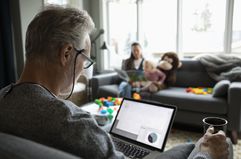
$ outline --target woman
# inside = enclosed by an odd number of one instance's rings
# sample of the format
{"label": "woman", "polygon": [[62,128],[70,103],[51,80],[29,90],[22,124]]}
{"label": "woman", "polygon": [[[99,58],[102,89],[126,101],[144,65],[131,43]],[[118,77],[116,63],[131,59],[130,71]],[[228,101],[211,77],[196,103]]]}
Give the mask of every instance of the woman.
{"label": "woman", "polygon": [[[140,44],[136,42],[133,42],[131,46],[131,54],[129,58],[125,60],[123,60],[122,65],[122,70],[129,71],[143,71],[143,65],[144,59],[142,55],[142,48]],[[130,98],[131,96],[132,86],[126,81],[122,81],[119,86],[119,95],[121,96],[128,97]]]}
{"label": "woman", "polygon": [[136,42],[134,42],[133,44],[132,42],[131,49],[131,54],[129,58],[125,60],[123,60],[122,65],[122,69],[127,71],[132,70],[138,70],[143,71],[143,63],[144,59],[142,55],[142,49],[140,44]]}

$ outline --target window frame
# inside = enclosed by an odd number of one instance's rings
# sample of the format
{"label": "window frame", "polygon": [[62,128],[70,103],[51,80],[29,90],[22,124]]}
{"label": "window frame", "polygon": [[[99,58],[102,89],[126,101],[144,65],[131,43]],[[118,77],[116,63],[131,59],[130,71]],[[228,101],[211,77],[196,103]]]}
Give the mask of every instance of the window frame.
{"label": "window frame", "polygon": [[[234,1],[236,0],[226,0],[225,16],[224,33],[223,47],[222,51],[213,51],[208,53],[218,54],[220,53],[229,54],[233,54],[240,55],[241,57],[241,52],[232,52],[232,41],[233,23],[234,5]],[[183,38],[182,31],[182,10],[183,0],[177,0],[177,13],[176,40],[176,46],[175,50],[179,57],[193,57],[195,56],[207,52],[183,52],[182,47],[182,36]],[[136,37],[138,41],[141,40],[141,34],[140,34],[142,30],[140,23],[141,21],[141,4],[142,0],[136,0],[137,12],[137,37]],[[109,19],[108,15],[106,16],[107,24],[108,24]],[[109,43],[110,36],[109,33],[107,38],[108,40]],[[105,0],[106,4],[108,3],[108,0]],[[108,28],[105,29],[108,30]]]}

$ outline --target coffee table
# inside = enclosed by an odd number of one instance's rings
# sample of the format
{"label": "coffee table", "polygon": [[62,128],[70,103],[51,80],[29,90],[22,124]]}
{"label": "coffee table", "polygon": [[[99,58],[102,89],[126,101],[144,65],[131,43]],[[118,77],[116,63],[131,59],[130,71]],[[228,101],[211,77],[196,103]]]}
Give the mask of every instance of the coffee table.
{"label": "coffee table", "polygon": [[[81,105],[81,109],[86,111],[90,113],[92,116],[93,114],[93,118],[96,115],[101,115],[100,111],[99,110],[100,106],[99,108],[99,105],[94,102],[91,102],[86,104],[82,106]],[[103,125],[99,125],[101,128],[108,132],[109,132],[114,121],[116,117],[117,112],[119,108],[119,105],[115,106],[111,106],[108,108],[115,109],[112,114],[113,118],[109,121],[108,122],[107,124]]]}

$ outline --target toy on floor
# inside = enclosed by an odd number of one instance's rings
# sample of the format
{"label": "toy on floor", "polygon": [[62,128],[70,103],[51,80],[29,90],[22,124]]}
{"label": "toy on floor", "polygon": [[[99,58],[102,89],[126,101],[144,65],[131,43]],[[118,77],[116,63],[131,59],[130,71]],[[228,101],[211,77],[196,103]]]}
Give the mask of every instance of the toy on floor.
{"label": "toy on floor", "polygon": [[212,88],[198,87],[190,87],[186,88],[186,90],[187,93],[192,93],[200,95],[212,94],[213,89]]}
{"label": "toy on floor", "polygon": [[101,97],[103,98],[95,99],[95,103],[99,105],[100,106],[106,106],[107,107],[116,105],[120,105],[122,101],[122,98],[106,97],[108,98]]}
{"label": "toy on floor", "polygon": [[110,121],[111,119],[112,121],[113,116],[112,114],[119,109],[117,107],[121,104],[122,100],[122,98],[118,98],[110,97],[106,98],[102,97],[103,98],[95,99],[95,103],[100,106],[99,107],[99,108],[98,112],[102,115],[107,115]]}

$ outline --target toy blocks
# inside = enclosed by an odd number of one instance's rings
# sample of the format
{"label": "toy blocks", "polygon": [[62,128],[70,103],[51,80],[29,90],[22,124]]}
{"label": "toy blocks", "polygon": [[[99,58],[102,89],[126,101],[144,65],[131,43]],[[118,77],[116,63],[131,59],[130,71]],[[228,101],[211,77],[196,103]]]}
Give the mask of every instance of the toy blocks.
{"label": "toy blocks", "polygon": [[112,114],[119,109],[115,106],[119,106],[121,104],[122,100],[122,98],[116,98],[110,97],[106,98],[102,97],[103,98],[95,99],[95,102],[98,106],[99,104],[99,113],[102,115],[106,115],[110,121],[111,119],[112,121],[113,116]]}
{"label": "toy blocks", "polygon": [[189,87],[187,88],[186,89],[187,94],[188,93],[192,93],[196,94],[201,95],[211,94],[213,90],[212,88],[196,87],[198,88]]}

